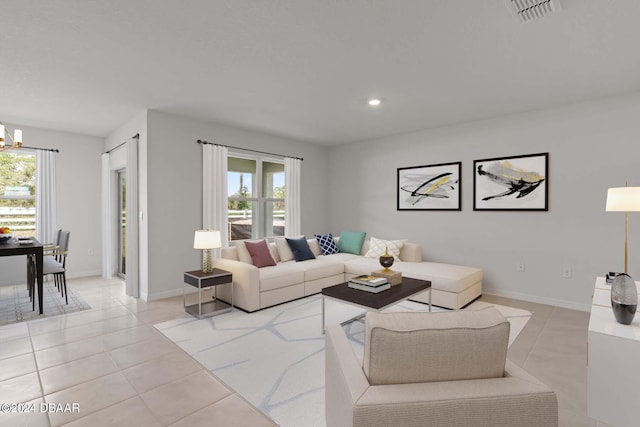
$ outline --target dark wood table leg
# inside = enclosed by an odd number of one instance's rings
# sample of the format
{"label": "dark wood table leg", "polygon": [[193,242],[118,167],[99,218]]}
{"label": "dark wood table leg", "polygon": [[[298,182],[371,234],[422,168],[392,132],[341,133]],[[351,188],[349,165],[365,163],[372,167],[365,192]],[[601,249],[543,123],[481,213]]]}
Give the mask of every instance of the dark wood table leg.
{"label": "dark wood table leg", "polygon": [[28,291],[32,304],[32,310],[35,311],[35,303],[36,299],[35,290],[35,257],[30,254],[27,257],[27,271]]}
{"label": "dark wood table leg", "polygon": [[41,246],[36,253],[36,273],[38,293],[39,313],[43,315],[43,251]]}

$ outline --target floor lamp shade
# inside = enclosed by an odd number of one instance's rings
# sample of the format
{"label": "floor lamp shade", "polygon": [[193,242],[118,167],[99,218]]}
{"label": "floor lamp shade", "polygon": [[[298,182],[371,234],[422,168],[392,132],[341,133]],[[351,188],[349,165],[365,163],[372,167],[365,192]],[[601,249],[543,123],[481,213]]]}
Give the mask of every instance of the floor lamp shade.
{"label": "floor lamp shade", "polygon": [[613,212],[635,212],[640,211],[640,187],[616,187],[608,189],[606,205],[606,211]]}
{"label": "floor lamp shade", "polygon": [[624,272],[628,274],[628,212],[636,212],[640,211],[640,187],[630,187],[626,186],[622,187],[609,188],[607,194],[606,208],[605,210],[609,212],[625,212],[625,233],[624,256]]}
{"label": "floor lamp shade", "polygon": [[216,249],[221,247],[221,235],[219,230],[196,230],[194,238],[194,249],[203,249],[203,265],[202,269],[204,273],[212,273],[211,249]]}

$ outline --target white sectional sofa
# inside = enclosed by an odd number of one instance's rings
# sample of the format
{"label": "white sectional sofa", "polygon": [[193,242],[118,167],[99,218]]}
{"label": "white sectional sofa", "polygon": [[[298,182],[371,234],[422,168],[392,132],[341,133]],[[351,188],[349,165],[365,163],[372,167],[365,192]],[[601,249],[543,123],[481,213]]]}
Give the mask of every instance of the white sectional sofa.
{"label": "white sectional sofa", "polygon": [[[233,274],[234,292],[233,297],[234,305],[246,311],[251,312],[321,292],[322,288],[346,282],[352,277],[381,269],[378,258],[364,257],[368,250],[368,241],[364,242],[360,255],[348,253],[338,253],[324,256],[316,239],[307,239],[309,246],[316,258],[299,262],[293,260],[282,262],[275,243],[269,243],[269,249],[277,265],[259,268],[251,264],[251,258],[247,259],[248,254],[241,241],[233,247],[221,249],[221,258],[214,260],[214,266],[229,271]],[[432,281],[432,304],[451,309],[458,309],[471,302],[482,294],[482,270],[474,267],[428,262],[422,261],[422,248],[418,243],[405,242],[400,250],[399,261],[393,262],[392,270],[402,272],[403,276]],[[231,286],[221,286],[218,292],[221,299],[230,301]],[[428,302],[428,291],[415,297],[415,301]]]}

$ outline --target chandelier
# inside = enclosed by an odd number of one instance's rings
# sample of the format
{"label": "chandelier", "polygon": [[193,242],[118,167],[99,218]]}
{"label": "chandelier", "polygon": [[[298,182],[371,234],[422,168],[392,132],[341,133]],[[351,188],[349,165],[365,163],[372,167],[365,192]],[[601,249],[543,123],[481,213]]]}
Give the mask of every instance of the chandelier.
{"label": "chandelier", "polygon": [[[17,149],[22,148],[22,130],[18,129],[15,129],[13,138],[2,122],[0,122],[0,151],[3,151],[7,149],[13,148]],[[5,142],[5,134],[11,143],[9,146]]]}

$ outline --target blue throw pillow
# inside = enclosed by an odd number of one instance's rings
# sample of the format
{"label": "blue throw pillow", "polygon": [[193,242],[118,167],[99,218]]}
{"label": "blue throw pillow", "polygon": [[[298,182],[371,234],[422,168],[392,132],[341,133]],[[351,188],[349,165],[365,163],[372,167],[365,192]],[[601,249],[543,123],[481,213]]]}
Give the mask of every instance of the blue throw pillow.
{"label": "blue throw pillow", "polygon": [[328,255],[338,253],[340,252],[337,246],[331,233],[324,235],[314,235],[320,246],[322,250],[322,255]]}
{"label": "blue throw pillow", "polygon": [[360,232],[342,231],[338,243],[338,247],[340,252],[351,253],[351,254],[360,255],[363,244],[366,236],[366,232]]}
{"label": "blue throw pillow", "polygon": [[290,248],[294,255],[296,262],[312,259],[316,259],[308,244],[304,236],[299,238],[294,239],[290,238],[285,238]]}

